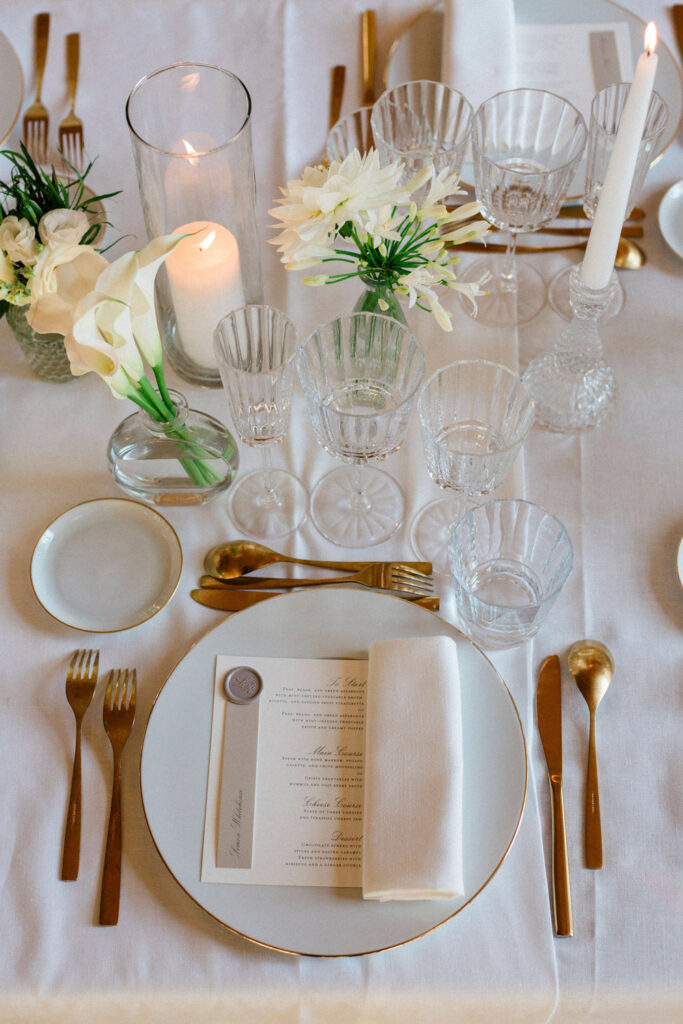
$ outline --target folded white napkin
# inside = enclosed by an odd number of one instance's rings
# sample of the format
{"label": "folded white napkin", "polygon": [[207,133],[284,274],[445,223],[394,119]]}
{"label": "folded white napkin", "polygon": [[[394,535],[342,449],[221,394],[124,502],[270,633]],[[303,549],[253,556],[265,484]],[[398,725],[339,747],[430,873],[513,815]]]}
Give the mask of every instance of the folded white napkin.
{"label": "folded white napkin", "polygon": [[464,894],[462,860],[462,738],[460,688],[456,642],[448,636],[394,639],[370,646],[366,708],[365,789],[363,849],[363,898],[382,900],[418,900],[457,897]]}
{"label": "folded white napkin", "polygon": [[514,87],[515,69],[514,4],[512,0],[446,0],[443,26],[441,78],[444,83],[458,90],[469,100],[475,111],[482,102],[496,93]]}

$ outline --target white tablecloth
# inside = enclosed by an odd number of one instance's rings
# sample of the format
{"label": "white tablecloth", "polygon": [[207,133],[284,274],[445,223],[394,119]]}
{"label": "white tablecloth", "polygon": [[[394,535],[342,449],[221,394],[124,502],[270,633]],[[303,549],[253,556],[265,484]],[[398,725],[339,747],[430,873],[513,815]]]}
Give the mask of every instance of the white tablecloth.
{"label": "white tablecloth", "polygon": [[[683,1015],[680,866],[680,677],[683,664],[683,595],[674,574],[675,549],[683,530],[683,475],[680,470],[683,381],[681,263],[666,247],[655,224],[658,200],[683,173],[680,137],[649,176],[644,190],[646,269],[622,276],[627,298],[623,314],[603,327],[603,343],[620,385],[617,412],[598,432],[565,438],[534,429],[509,487],[561,517],[575,542],[575,570],[547,622],[532,644],[492,656],[518,704],[527,737],[531,774],[524,824],[511,854],[484,893],[458,917],[417,942],[373,956],[338,961],[287,957],[252,945],[222,928],[186,897],[161,863],[144,821],[137,779],[144,724],[160,686],[182,655],[221,615],[196,606],[189,598],[208,545],[236,535],[222,506],[165,512],[180,536],[185,558],[182,582],[171,604],[151,622],[119,636],[86,636],[56,623],[37,605],[28,580],[29,556],[44,526],[61,511],[88,498],[119,495],[107,472],[104,455],[109,434],[128,411],[93,377],[60,386],[33,378],[4,322],[0,323],[0,375],[2,430],[2,655],[0,733],[2,760],[0,870],[0,1022],[85,1021],[396,1022],[562,1021],[673,1022]],[[346,111],[360,103],[359,15],[364,5],[317,0],[207,0],[191,5],[175,0],[87,4],[65,0],[20,5],[0,0],[0,26],[31,70],[33,14],[51,10],[51,41],[43,97],[57,123],[65,106],[63,35],[81,31],[81,76],[78,104],[90,153],[100,155],[91,179],[97,191],[125,190],[108,205],[119,252],[146,241],[123,109],[127,93],[143,74],[179,59],[217,63],[240,75],[252,94],[260,228],[280,184],[323,151],[330,67],[347,64]],[[605,640],[615,655],[618,671],[598,716],[605,865],[598,873],[583,868],[582,822],[588,715],[566,671],[563,681],[566,804],[575,919],[574,939],[553,939],[549,892],[550,808],[544,761],[534,724],[535,677],[542,660],[587,634]],[[70,885],[57,880],[73,743],[73,717],[64,699],[64,676],[70,652],[82,645],[100,646],[103,665],[136,664],[139,678],[138,722],[124,759],[125,836],[121,920],[115,929],[99,929],[96,919],[111,771],[110,749],[96,712],[86,716],[84,731],[84,818],[80,878]],[[428,372],[458,357],[481,355],[524,367],[531,356],[550,343],[561,322],[549,311],[520,333],[488,330],[470,320],[454,300],[455,331],[447,336],[421,312],[410,320],[427,352]],[[280,268],[275,253],[263,244],[266,299],[290,313],[302,334],[354,304],[355,286],[310,290]],[[403,448],[386,466],[407,487],[408,519],[438,491],[426,473],[416,421]],[[315,446],[300,395],[283,460],[310,485],[334,462]],[[377,0],[380,56],[422,5],[414,0]],[[309,524],[282,548],[294,554],[340,558]],[[223,393],[176,382],[195,406],[227,420]],[[657,18],[661,37],[672,45],[672,26],[663,3],[630,0],[636,14]],[[371,556],[391,557],[408,551],[406,528]],[[547,279],[568,260],[561,256],[538,263]],[[448,586],[443,588],[443,613],[452,614]],[[244,471],[256,460],[242,448]]]}

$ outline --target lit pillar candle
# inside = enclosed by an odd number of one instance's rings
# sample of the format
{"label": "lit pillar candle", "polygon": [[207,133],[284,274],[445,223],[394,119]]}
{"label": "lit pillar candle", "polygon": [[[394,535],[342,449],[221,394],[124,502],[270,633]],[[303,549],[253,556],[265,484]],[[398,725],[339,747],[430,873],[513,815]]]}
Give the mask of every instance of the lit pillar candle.
{"label": "lit pillar candle", "polygon": [[650,22],[645,31],[645,52],[640,55],[622,114],[616,138],[598,203],[581,270],[581,279],[586,288],[601,289],[607,286],[612,273],[620,236],[624,221],[639,148],[644,130],[656,72],[658,59],[654,51],[657,43],[656,25]]}
{"label": "lit pillar candle", "polygon": [[219,224],[210,222],[192,222],[175,229],[174,233],[187,235],[166,259],[166,267],[181,346],[188,357],[202,367],[216,368],[217,364],[213,346],[213,333],[219,321],[228,313],[245,305],[237,241],[232,233]]}

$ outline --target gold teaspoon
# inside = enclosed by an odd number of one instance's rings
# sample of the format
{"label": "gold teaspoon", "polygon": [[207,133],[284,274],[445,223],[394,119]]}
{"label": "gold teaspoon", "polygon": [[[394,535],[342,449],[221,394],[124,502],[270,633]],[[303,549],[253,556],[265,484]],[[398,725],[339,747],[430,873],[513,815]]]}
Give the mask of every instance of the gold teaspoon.
{"label": "gold teaspoon", "polygon": [[[217,545],[208,552],[204,561],[206,572],[219,579],[234,579],[275,563],[284,563],[334,569],[350,572],[357,571],[373,563],[362,561],[354,561],[342,562],[295,558],[278,553],[259,543],[246,540],[237,540]],[[433,571],[430,563],[413,562],[396,559],[401,563],[429,575]]]}
{"label": "gold teaspoon", "polygon": [[587,639],[576,643],[569,649],[568,660],[569,668],[589,708],[590,717],[589,747],[586,786],[585,822],[585,847],[587,868],[601,869],[603,862],[595,730],[596,711],[610,684],[614,670],[614,661],[608,649],[600,642]]}

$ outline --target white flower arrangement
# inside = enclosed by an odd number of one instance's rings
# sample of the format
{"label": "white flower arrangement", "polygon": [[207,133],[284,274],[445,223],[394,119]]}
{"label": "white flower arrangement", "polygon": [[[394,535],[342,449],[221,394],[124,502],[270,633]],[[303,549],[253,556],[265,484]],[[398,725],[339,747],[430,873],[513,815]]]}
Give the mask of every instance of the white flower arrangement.
{"label": "white flower arrangement", "polygon": [[[472,220],[480,210],[479,202],[466,203],[451,211],[443,204],[446,197],[462,193],[457,175],[434,171],[432,164],[422,169],[405,187],[399,184],[405,169],[400,161],[381,168],[377,152],[371,149],[364,157],[357,150],[327,167],[319,166],[306,167],[301,178],[288,182],[271,214],[280,233],[269,242],[276,245],[287,270],[301,270],[332,262],[346,263],[345,271],[304,278],[304,284],[317,286],[335,283],[357,277],[384,285],[398,294],[408,296],[409,307],[417,306],[432,313],[443,330],[452,331],[451,314],[441,306],[436,289],[442,287],[462,293],[470,300],[476,314],[476,300],[486,280],[464,284],[457,280],[454,268],[460,259],[450,253],[450,247],[488,235],[491,226],[482,219]],[[417,194],[427,187],[426,195],[418,201]]]}

